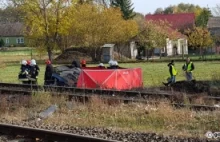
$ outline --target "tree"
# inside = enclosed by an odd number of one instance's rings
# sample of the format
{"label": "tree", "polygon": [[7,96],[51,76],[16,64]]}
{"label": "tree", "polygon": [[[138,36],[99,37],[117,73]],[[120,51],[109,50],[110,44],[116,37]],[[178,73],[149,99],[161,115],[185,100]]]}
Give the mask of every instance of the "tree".
{"label": "tree", "polygon": [[163,14],[164,11],[163,8],[157,8],[154,13],[155,14]]}
{"label": "tree", "polygon": [[163,13],[166,14],[170,14],[174,13],[174,8],[175,10],[174,6],[167,6],[169,7],[165,8]]}
{"label": "tree", "polygon": [[5,43],[3,39],[0,39],[0,47],[2,47],[6,44]]}
{"label": "tree", "polygon": [[120,8],[122,13],[123,13],[123,18],[126,20],[133,18],[135,15],[134,11],[133,13],[134,8],[132,8],[133,4],[132,5],[131,0],[112,0],[111,6],[112,5],[114,7],[118,7]]}
{"label": "tree", "polygon": [[102,46],[107,43],[119,43],[126,42],[132,37],[136,35],[138,31],[138,27],[135,21],[133,20],[124,20],[122,16],[121,12],[119,8],[104,8],[104,9],[100,6],[93,5],[89,4],[85,4],[78,6],[70,12],[73,16],[69,19],[72,19],[71,29],[69,29],[70,33],[69,34],[72,40],[73,41],[74,41],[77,46],[84,47],[88,47],[91,51],[91,56],[93,60],[100,60],[101,46]]}
{"label": "tree", "polygon": [[77,0],[77,3],[80,4],[96,4],[103,5],[105,7],[109,7],[112,1],[113,0]]}
{"label": "tree", "polygon": [[202,12],[202,8],[201,7],[197,5],[189,4],[179,3],[181,4],[175,5],[171,5],[164,9],[164,13],[166,14],[177,13],[195,13],[196,17]]}
{"label": "tree", "polygon": [[[171,5],[164,9],[164,14],[168,14],[179,13],[195,13],[195,14],[196,20],[200,14],[201,14],[204,9],[208,9],[206,8],[201,8],[200,6],[192,4],[187,4],[181,3],[177,5]],[[202,15],[199,17],[203,18]]]}
{"label": "tree", "polygon": [[14,7],[14,6],[9,4],[7,7],[3,8],[0,9],[0,21],[3,22],[22,22],[23,20],[24,14],[18,7]]}
{"label": "tree", "polygon": [[138,25],[139,29],[139,31],[142,31],[144,27],[146,21],[144,15],[140,13],[138,13],[136,12],[134,17],[133,20],[135,20]]}
{"label": "tree", "polygon": [[[196,21],[196,26],[199,26],[206,27],[209,17],[213,16],[212,15],[212,14],[209,8],[201,8],[201,7],[197,5],[189,4],[179,3],[181,4],[170,6],[164,9],[164,13],[166,14],[177,13],[195,13]],[[216,11],[218,11],[217,9]]]}
{"label": "tree", "polygon": [[100,4],[106,7],[109,7],[111,5],[112,1],[113,0],[94,0],[96,4],[97,3]]}
{"label": "tree", "polygon": [[201,49],[200,50],[200,55],[201,55],[203,59],[204,57],[204,49],[205,49],[212,45],[213,43],[213,41],[209,31],[208,30],[208,29],[200,27],[194,27],[194,28],[190,30],[191,29],[186,30],[185,32],[188,38],[188,42],[190,46],[197,48]]}
{"label": "tree", "polygon": [[23,1],[17,0],[13,0],[19,7],[22,12],[25,13],[24,20],[26,26],[25,30],[27,31],[25,33],[31,46],[37,46],[37,47],[41,46],[45,48],[48,54],[49,59],[52,60],[52,52],[53,50],[57,45],[59,41],[61,36],[67,34],[68,29],[69,21],[67,13],[68,8],[68,1],[60,0],[21,0]]}
{"label": "tree", "polygon": [[216,16],[220,16],[220,4],[217,4],[215,8],[213,8],[214,13]]}
{"label": "tree", "polygon": [[93,2],[93,0],[78,0],[77,3],[80,4],[92,4]]}
{"label": "tree", "polygon": [[[148,51],[149,49],[158,48],[162,48],[166,47],[167,39],[175,39],[176,37],[177,32],[173,30],[171,30],[171,25],[166,21],[149,21],[145,23],[144,30],[139,33],[137,37],[137,39],[139,43],[140,46],[144,47]],[[147,57],[148,59],[148,54]]]}
{"label": "tree", "polygon": [[205,8],[203,8],[203,9],[199,16],[197,17],[196,22],[196,26],[201,27],[207,27],[207,25],[209,18],[210,16],[211,18],[212,14],[210,10],[211,9]]}

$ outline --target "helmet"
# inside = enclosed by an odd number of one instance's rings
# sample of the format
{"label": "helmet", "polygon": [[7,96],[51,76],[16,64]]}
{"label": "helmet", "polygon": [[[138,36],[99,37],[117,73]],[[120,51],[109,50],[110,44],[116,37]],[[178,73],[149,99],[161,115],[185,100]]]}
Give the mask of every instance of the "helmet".
{"label": "helmet", "polygon": [[51,61],[49,59],[44,62],[48,65],[51,64]]}
{"label": "helmet", "polygon": [[100,63],[99,66],[103,67],[105,65],[102,63]]}
{"label": "helmet", "polygon": [[87,64],[86,63],[86,60],[82,60],[81,63],[83,65]]}
{"label": "helmet", "polygon": [[114,62],[115,61],[111,60],[108,62],[111,67],[114,63]]}
{"label": "helmet", "polygon": [[36,65],[36,62],[33,58],[31,61],[31,65]]}
{"label": "helmet", "polygon": [[21,64],[24,65],[28,64],[27,63],[27,61],[26,60],[22,60]]}
{"label": "helmet", "polygon": [[29,60],[27,60],[27,64],[30,65],[31,61]]}

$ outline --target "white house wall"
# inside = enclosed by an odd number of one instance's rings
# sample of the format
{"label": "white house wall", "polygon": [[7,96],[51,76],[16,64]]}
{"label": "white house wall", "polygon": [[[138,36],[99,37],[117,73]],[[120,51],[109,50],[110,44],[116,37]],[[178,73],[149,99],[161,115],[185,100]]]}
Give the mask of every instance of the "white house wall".
{"label": "white house wall", "polygon": [[[183,54],[186,55],[188,54],[188,44],[186,39],[178,39],[178,40],[177,44],[178,42],[177,46],[178,44],[177,49],[179,55],[182,55],[182,50],[183,50]],[[183,45],[183,49],[182,48]],[[182,42],[182,43],[181,44],[181,42]]]}
{"label": "white house wall", "polygon": [[173,48],[172,41],[168,39],[167,40],[167,56],[172,56],[173,54]]}
{"label": "white house wall", "polygon": [[177,52],[178,54],[182,54],[181,41],[180,43],[181,39],[178,39],[177,42]]}
{"label": "white house wall", "polygon": [[188,40],[185,39],[186,46],[185,47],[185,51],[184,49],[185,53],[184,54],[188,55]]}
{"label": "white house wall", "polygon": [[136,58],[138,53],[137,48],[137,46],[135,42],[133,41],[131,42],[130,43],[130,47],[131,59],[135,59]]}

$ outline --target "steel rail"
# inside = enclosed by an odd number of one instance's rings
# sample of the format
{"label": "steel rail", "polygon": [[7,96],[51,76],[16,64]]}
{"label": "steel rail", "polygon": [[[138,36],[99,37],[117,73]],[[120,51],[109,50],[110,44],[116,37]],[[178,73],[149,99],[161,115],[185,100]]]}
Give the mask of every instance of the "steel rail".
{"label": "steel rail", "polygon": [[173,96],[172,92],[170,91],[161,91],[151,90],[147,91],[142,90],[134,91],[122,91],[106,89],[97,89],[81,88],[73,87],[55,86],[44,86],[36,85],[22,84],[4,83],[0,83],[0,87],[12,87],[16,88],[16,87],[25,89],[36,90],[51,90],[63,92],[65,91],[74,92],[81,92],[100,93],[104,93],[115,94],[113,93],[120,94],[128,94],[126,95],[133,97],[131,96],[144,95],[154,95],[169,96]]}
{"label": "steel rail", "polygon": [[126,95],[131,97],[134,96],[134,97],[138,95],[154,95],[159,94],[165,96],[170,96],[170,93],[159,91],[161,92],[149,91],[145,92],[137,91],[122,91],[106,89],[95,89],[81,88],[73,87],[55,86],[46,86],[34,85],[22,84],[4,83],[0,83],[0,87],[7,87],[20,88],[34,90],[44,90],[48,91],[49,90],[61,92],[81,92],[88,93],[109,94],[126,94]]}
{"label": "steel rail", "polygon": [[28,127],[19,126],[15,125],[5,124],[0,123],[0,132],[4,134],[11,135],[21,135],[30,138],[40,138],[44,140],[57,141],[74,142],[72,141],[81,142],[116,142],[118,141],[110,140],[109,140],[98,138],[87,136],[78,135],[69,133],[60,132],[48,130]]}
{"label": "steel rail", "polygon": [[[161,97],[169,99],[172,99],[178,96],[168,91],[142,91],[144,90],[138,91],[122,91],[103,89],[92,89],[80,88],[72,87],[54,86],[48,86],[32,85],[20,84],[4,83],[0,83],[0,87],[13,88],[20,88],[31,91],[40,91],[38,90],[46,91],[61,92],[59,93],[68,92],[73,94],[77,93],[90,94],[95,94],[104,95],[102,94],[109,95],[115,95],[127,97],[136,97],[141,98],[152,97],[156,98]],[[201,96],[204,97],[206,99],[218,101],[220,101],[220,97],[206,96]],[[200,95],[186,95],[187,98],[200,97]]]}
{"label": "steel rail", "polygon": [[[72,87],[54,86],[44,86],[36,85],[20,84],[4,83],[0,83],[0,87],[11,88],[16,88],[23,89],[31,91],[50,91],[63,93],[64,92],[68,92],[74,94],[79,93],[88,94],[111,95],[115,96],[113,95],[128,97],[144,98],[148,98],[151,97],[156,98],[160,97],[172,100],[173,98],[181,96],[182,95],[176,95],[172,93],[174,92],[164,91],[148,91],[144,90],[136,91],[119,91],[115,90],[99,89],[92,89],[80,88]],[[207,96],[195,95],[186,95],[186,97],[190,99],[196,97],[203,97],[206,99],[211,100],[220,101],[220,97]],[[29,94],[31,93],[26,93]]]}
{"label": "steel rail", "polygon": [[0,88],[0,95],[8,94],[12,95],[10,94],[15,95],[31,95],[32,93],[32,91],[21,90],[9,89]]}

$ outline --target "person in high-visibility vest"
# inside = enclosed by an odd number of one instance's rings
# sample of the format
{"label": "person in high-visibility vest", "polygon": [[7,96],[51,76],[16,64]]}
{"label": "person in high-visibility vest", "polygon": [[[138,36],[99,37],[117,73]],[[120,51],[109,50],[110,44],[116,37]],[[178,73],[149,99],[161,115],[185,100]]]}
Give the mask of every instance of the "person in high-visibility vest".
{"label": "person in high-visibility vest", "polygon": [[171,60],[171,61],[168,65],[169,68],[170,78],[167,83],[165,83],[163,82],[164,85],[167,86],[176,82],[176,76],[178,72],[177,71],[174,65],[174,60]]}
{"label": "person in high-visibility vest", "polygon": [[182,68],[184,72],[185,70],[185,74],[187,81],[191,81],[193,77],[192,78],[192,73],[195,68],[195,67],[192,61],[191,62],[189,56],[186,60],[186,62],[183,66]]}

